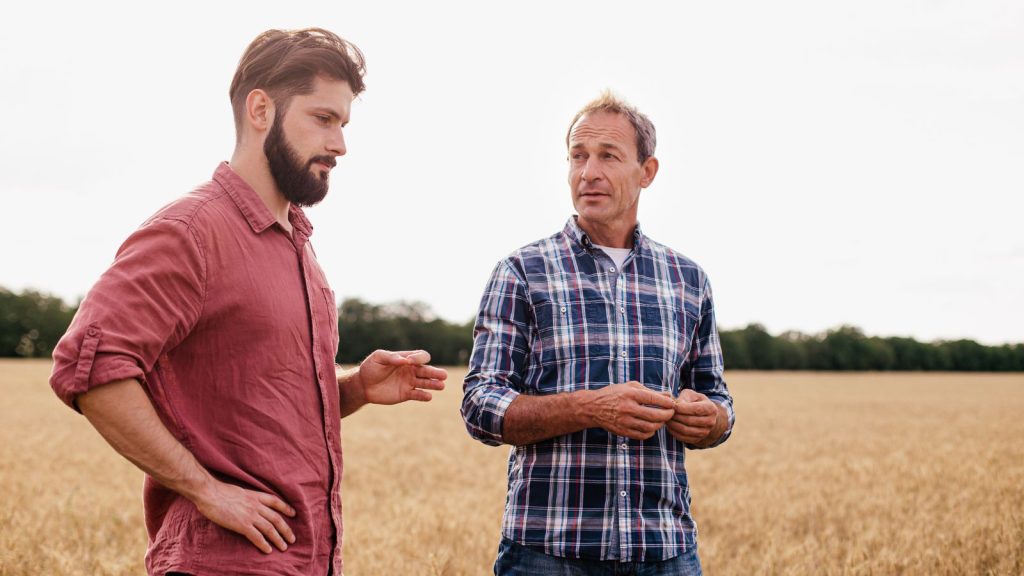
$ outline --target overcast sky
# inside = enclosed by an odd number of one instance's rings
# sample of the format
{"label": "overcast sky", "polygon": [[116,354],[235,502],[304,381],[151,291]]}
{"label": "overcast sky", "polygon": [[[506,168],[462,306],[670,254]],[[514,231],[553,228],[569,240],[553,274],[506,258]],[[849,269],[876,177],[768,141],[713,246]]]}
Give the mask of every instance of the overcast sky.
{"label": "overcast sky", "polygon": [[698,261],[712,278],[720,327],[733,328],[760,321],[773,333],[791,329],[812,333],[847,323],[873,334],[935,339],[972,338],[987,343],[1024,342],[1024,2],[1012,1],[747,1],[721,2],[437,2],[405,3],[368,2],[196,4],[19,3],[6,7],[0,45],[0,196],[2,200],[0,287],[44,289],[72,301],[83,295],[111,262],[120,243],[155,210],[209,178],[219,161],[229,159],[235,141],[227,90],[238,59],[248,42],[265,28],[326,27],[359,45],[368,59],[367,91],[356,101],[346,135],[349,153],[338,162],[327,199],[308,213],[315,227],[314,246],[338,296],[385,302],[399,299],[422,300],[445,318],[462,322],[473,316],[492,265],[516,248],[560,229],[573,211],[566,179],[564,133],[575,110],[608,87],[650,115],[658,130],[659,175],[641,196],[640,221],[647,234]]}

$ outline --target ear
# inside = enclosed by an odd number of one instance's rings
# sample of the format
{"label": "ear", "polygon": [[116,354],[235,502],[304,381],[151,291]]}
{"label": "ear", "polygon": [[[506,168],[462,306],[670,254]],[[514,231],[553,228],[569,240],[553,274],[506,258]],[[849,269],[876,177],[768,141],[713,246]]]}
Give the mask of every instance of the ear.
{"label": "ear", "polygon": [[659,163],[656,157],[650,155],[644,162],[641,167],[643,173],[640,184],[642,188],[647,188],[654,180],[659,168]]}
{"label": "ear", "polygon": [[261,89],[254,89],[246,96],[244,120],[250,127],[258,133],[264,133],[269,130],[273,123],[276,111],[273,101],[266,92]]}

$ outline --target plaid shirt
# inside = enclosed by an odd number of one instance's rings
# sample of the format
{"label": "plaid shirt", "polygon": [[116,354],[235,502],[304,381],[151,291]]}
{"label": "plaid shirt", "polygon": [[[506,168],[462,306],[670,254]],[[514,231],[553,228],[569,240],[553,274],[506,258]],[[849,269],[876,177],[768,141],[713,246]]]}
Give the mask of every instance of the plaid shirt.
{"label": "plaid shirt", "polygon": [[[695,263],[644,236],[638,226],[634,233],[634,247],[620,271],[571,218],[562,232],[524,247],[497,264],[484,293],[474,331],[474,348],[464,386],[462,413],[471,437],[491,445],[501,445],[505,410],[519,394],[543,395],[589,389],[635,380],[652,389],[678,395],[682,388],[691,388],[722,404],[729,413],[730,428],[717,443],[729,437],[734,419],[731,396],[722,377],[723,363],[707,276]],[[601,428],[592,428],[510,450],[508,492],[503,524],[504,537],[559,557],[647,562],[669,559],[695,545],[696,531],[691,515],[684,446],[663,428],[644,442],[614,435]]]}

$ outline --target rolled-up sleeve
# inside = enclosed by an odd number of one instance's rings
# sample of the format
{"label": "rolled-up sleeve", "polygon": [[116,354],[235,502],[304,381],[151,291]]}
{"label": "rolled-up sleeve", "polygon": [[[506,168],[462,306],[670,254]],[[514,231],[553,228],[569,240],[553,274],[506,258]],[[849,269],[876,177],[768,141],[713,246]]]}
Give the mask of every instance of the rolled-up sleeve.
{"label": "rolled-up sleeve", "polygon": [[530,303],[524,282],[508,261],[504,260],[494,269],[483,296],[474,329],[474,343],[468,373],[464,381],[464,395],[461,412],[469,434],[475,439],[489,445],[503,444],[503,425],[505,412],[510,404],[521,392],[525,363],[529,349]]}
{"label": "rolled-up sleeve", "polygon": [[[710,284],[705,276],[701,292],[701,313],[696,331],[696,337],[691,349],[691,354],[688,364],[689,370],[684,373],[684,378],[689,379],[684,384],[724,407],[728,413],[729,425],[725,433],[713,444],[707,448],[720,445],[730,437],[735,419],[733,400],[723,377],[724,367],[723,355],[716,323],[713,300]],[[699,448],[696,446],[686,445],[690,448]]]}
{"label": "rolled-up sleeve", "polygon": [[50,384],[56,394],[67,404],[77,410],[76,397],[95,387],[122,379],[134,378],[145,384],[145,374],[151,371],[161,355],[185,338],[194,326],[202,310],[206,273],[205,260],[199,239],[187,223],[179,220],[157,218],[145,224],[124,242],[111,266],[101,277],[82,302],[68,330],[59,342],[53,353],[54,364]]}

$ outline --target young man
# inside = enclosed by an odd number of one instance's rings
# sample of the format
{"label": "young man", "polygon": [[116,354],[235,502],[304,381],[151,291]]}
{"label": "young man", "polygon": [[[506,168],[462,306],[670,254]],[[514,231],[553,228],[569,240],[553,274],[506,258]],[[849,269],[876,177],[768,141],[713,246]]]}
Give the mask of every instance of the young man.
{"label": "young man", "polygon": [[571,122],[567,138],[570,189],[577,214],[560,233],[521,248],[497,264],[481,301],[462,410],[469,434],[486,444],[513,444],[509,465],[509,490],[495,574],[691,575],[700,573],[685,467],[685,448],[709,448],[727,440],[734,420],[731,397],[722,378],[723,367],[708,278],[694,262],[643,235],[636,221],[640,192],[652,183],[658,170],[653,123],[633,107],[607,94],[585,106]]}
{"label": "young man", "polygon": [[338,336],[336,299],[308,241],[313,229],[300,207],[318,203],[327,193],[330,171],[346,150],[343,134],[353,98],[363,90],[364,59],[355,46],[323,29],[269,30],[255,39],[242,56],[230,89],[237,139],[232,160],[217,167],[212,180],[159,211],[122,245],[114,262],[88,294],[54,354],[53,389],[69,405],[80,410],[115,449],[145,472],[144,505],[150,542],[146,557],[148,573],[307,575],[341,574],[341,472],[340,419],[369,403],[392,404],[408,400],[430,400],[430,390],[442,390],[445,371],[429,366],[425,351],[372,353],[355,371],[339,372],[334,365]]}

